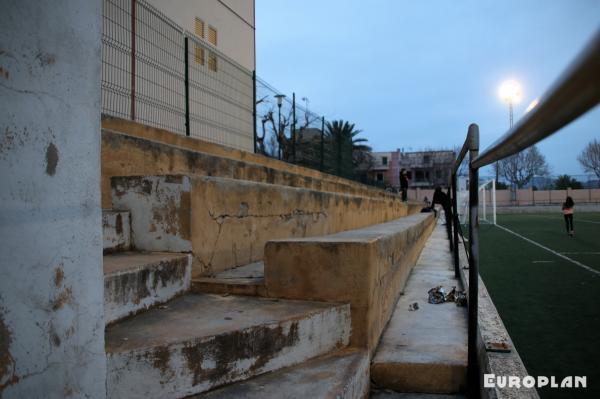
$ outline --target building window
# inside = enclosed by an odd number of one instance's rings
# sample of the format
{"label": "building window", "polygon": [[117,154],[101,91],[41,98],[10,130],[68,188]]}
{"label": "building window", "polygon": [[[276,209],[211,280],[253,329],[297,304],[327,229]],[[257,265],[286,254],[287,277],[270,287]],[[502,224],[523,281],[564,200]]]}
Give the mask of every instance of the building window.
{"label": "building window", "polygon": [[209,26],[208,29],[208,42],[214,46],[216,47],[217,45],[217,31],[215,27]]}
{"label": "building window", "polygon": [[430,155],[424,155],[423,160],[424,163],[427,164],[430,162]]}
{"label": "building window", "polygon": [[419,170],[418,169],[415,173],[415,179],[418,183],[419,182],[424,180],[424,175],[423,171]]}
{"label": "building window", "polygon": [[203,20],[197,17],[195,19],[195,34],[201,38],[205,38],[205,25]]}
{"label": "building window", "polygon": [[383,165],[387,165],[388,163],[388,158],[384,156],[383,158],[382,156],[382,163]]}
{"label": "building window", "polygon": [[435,173],[436,179],[441,179],[442,177],[442,171],[440,170],[436,170]]}
{"label": "building window", "polygon": [[[203,20],[197,17],[195,19],[195,34],[199,37],[205,39],[205,24]],[[203,65],[205,64],[205,55],[204,48],[196,44],[195,49],[195,59],[196,63]]]}
{"label": "building window", "polygon": [[217,57],[215,53],[211,52],[209,52],[208,57],[208,66],[209,70],[216,72],[217,72]]}
{"label": "building window", "polygon": [[383,174],[381,173],[377,173],[377,180],[378,182],[382,182],[383,180]]}

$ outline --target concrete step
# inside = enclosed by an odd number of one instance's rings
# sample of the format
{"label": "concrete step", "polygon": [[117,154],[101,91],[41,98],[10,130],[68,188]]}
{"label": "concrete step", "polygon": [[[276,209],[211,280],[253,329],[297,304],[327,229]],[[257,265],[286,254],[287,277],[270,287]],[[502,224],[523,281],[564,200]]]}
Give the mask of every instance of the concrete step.
{"label": "concrete step", "polygon": [[104,296],[105,320],[107,324],[131,315],[153,306],[163,303],[188,290],[190,286],[191,270],[191,255],[178,253],[144,252],[118,252],[105,255],[103,260],[104,276]]}
{"label": "concrete step", "polygon": [[[187,174],[215,176],[295,187],[321,191],[342,193],[370,197],[384,198],[400,201],[399,196],[374,187],[320,172],[314,169],[302,167],[257,154],[237,150],[205,142],[195,137],[191,138],[141,125],[134,122],[103,117],[102,142],[102,188],[103,206],[110,207],[110,177],[115,176],[132,175]],[[410,212],[418,212],[423,205],[417,203]],[[130,125],[129,129],[123,125]]]}
{"label": "concrete step", "polygon": [[102,209],[102,216],[103,238],[103,247],[104,253],[108,253],[118,251],[125,251],[130,250],[132,246],[131,235],[131,223],[130,212],[110,209]]}
{"label": "concrete step", "polygon": [[265,242],[269,240],[293,237],[303,237],[335,233],[341,231],[360,228],[406,216],[410,207],[402,202],[388,199],[356,196],[340,193],[332,193],[258,182],[216,177],[189,175],[160,175],[156,176],[128,176],[112,178],[112,201],[115,207],[132,210],[132,229],[135,233],[135,245],[137,249],[152,251],[193,252],[193,277],[211,277],[220,272],[240,266],[263,260]]}
{"label": "concrete step", "polygon": [[[454,286],[461,290],[460,280],[455,279],[451,254],[448,249],[445,227],[438,224],[420,256],[407,281],[404,293],[400,298],[375,354],[371,367],[371,377],[375,386],[400,392],[441,393],[462,393],[466,387],[467,355],[467,307],[457,307],[454,303],[428,304],[428,292],[431,288],[441,285],[450,290]],[[409,305],[418,302],[418,310],[409,311]]]}
{"label": "concrete step", "polygon": [[117,323],[106,330],[107,374],[108,398],[175,398],[200,393],[222,385],[250,378],[266,372],[294,365],[347,345],[350,333],[350,314],[349,305],[232,296],[190,294],[172,300],[163,307],[156,308]]}
{"label": "concrete step", "polygon": [[218,273],[212,277],[201,277],[192,279],[192,292],[199,293],[230,294],[235,295],[266,296],[266,291],[264,281],[264,262],[255,262],[250,264]]}
{"label": "concrete step", "polygon": [[267,243],[265,250],[265,279],[268,296],[282,298],[350,303],[352,310],[352,329],[351,346],[365,347],[373,352],[392,313],[395,304],[403,289],[405,282],[434,226],[433,214],[418,213],[385,223],[325,236],[272,240]]}
{"label": "concrete step", "polygon": [[245,381],[233,384],[202,394],[194,396],[187,399],[227,399],[231,398],[242,399],[303,399],[307,398],[316,399],[360,399],[365,398],[369,390],[369,356],[365,350],[347,349],[304,362],[298,365],[267,374]]}

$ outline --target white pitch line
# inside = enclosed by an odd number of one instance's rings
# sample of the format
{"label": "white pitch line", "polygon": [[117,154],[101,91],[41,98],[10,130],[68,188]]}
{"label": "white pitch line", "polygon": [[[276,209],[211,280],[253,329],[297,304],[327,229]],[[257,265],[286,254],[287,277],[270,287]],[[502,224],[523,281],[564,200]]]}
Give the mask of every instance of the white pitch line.
{"label": "white pitch line", "polygon": [[594,269],[579,262],[568,257],[545,246],[536,242],[513,231],[507,228],[497,224],[496,226],[526,241],[552,253],[555,255],[572,263],[597,275],[600,275],[600,271]]}
{"label": "white pitch line", "polygon": [[560,252],[561,254],[566,255],[600,255],[600,252]]}

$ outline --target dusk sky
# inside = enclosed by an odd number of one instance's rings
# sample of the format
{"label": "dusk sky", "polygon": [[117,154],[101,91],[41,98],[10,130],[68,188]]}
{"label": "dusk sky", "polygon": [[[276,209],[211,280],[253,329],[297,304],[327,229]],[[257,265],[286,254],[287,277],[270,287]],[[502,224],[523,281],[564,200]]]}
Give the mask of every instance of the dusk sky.
{"label": "dusk sky", "polygon": [[[523,98],[513,111],[516,122],[533,100],[541,96],[600,27],[600,0],[493,1],[321,0],[286,1],[282,0],[256,0],[257,75],[288,95],[295,90],[297,98],[308,97],[310,110],[323,114],[328,119],[344,119],[356,123],[375,151],[451,148],[462,145],[469,122],[476,122],[480,127],[482,150],[507,131],[509,122],[507,105],[498,97],[498,87],[505,79],[516,79],[522,84]],[[588,141],[600,137],[600,106],[541,143],[539,147],[550,165],[552,174],[584,174],[576,158]]]}

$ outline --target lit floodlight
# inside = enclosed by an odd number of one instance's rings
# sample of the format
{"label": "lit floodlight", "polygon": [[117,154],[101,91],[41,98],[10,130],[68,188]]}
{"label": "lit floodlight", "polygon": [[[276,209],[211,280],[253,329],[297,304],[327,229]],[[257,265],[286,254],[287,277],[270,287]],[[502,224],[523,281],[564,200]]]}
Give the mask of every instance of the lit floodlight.
{"label": "lit floodlight", "polygon": [[510,104],[514,104],[520,101],[522,97],[522,93],[521,88],[518,82],[514,80],[507,80],[500,85],[499,91],[499,95],[502,100]]}

